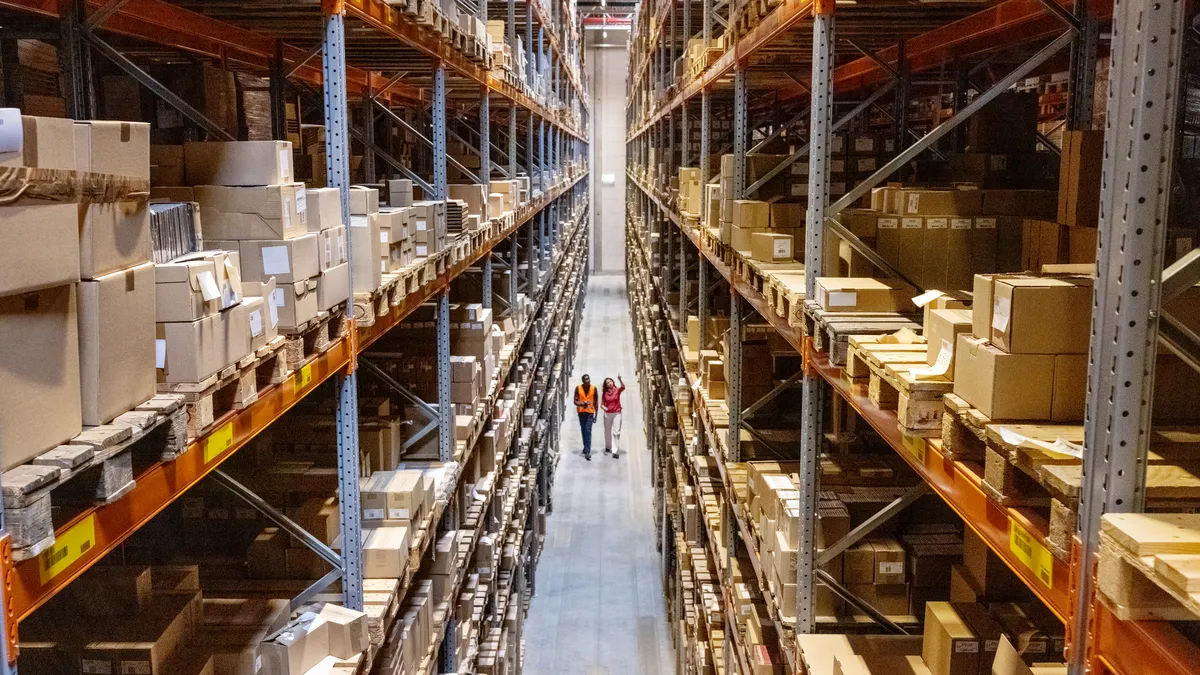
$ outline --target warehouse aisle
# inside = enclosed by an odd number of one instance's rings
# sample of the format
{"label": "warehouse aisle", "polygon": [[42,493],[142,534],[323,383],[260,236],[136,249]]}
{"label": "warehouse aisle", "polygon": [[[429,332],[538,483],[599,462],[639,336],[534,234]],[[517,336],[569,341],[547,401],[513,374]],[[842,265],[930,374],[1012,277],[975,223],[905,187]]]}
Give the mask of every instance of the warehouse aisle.
{"label": "warehouse aisle", "polygon": [[563,445],[553,492],[554,512],[548,517],[546,540],[536,576],[536,590],[525,629],[526,648],[525,671],[528,675],[666,675],[674,672],[674,658],[666,621],[660,569],[661,559],[655,547],[650,458],[646,448],[624,276],[591,277],[571,388],[588,372],[598,388],[605,377],[624,375],[627,388],[623,396],[624,427],[622,455],[618,460],[603,454],[603,428],[598,419],[594,433],[592,462],[583,459],[579,427],[572,403],[562,434]]}

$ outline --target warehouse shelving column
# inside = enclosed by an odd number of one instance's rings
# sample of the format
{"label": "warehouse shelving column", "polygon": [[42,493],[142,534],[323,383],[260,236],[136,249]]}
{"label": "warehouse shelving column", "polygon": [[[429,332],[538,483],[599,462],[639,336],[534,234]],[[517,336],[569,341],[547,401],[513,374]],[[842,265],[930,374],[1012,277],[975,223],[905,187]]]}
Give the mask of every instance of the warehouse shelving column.
{"label": "warehouse shelving column", "polygon": [[[355,349],[351,348],[349,372],[337,376],[338,400],[336,413],[340,523],[342,536],[341,565],[344,605],[360,612],[363,608],[363,582],[361,558],[360,488],[357,379]],[[349,202],[349,112],[346,87],[345,30],[344,4],[338,0],[324,0],[322,4],[325,24],[324,46],[322,50],[324,109],[328,163],[327,170],[327,185],[340,189],[343,222],[350,223]],[[349,247],[347,248],[348,265],[355,265]],[[353,344],[356,333],[353,326],[349,333]]]}
{"label": "warehouse shelving column", "polygon": [[1117,2],[1114,7],[1106,136],[1101,185],[1100,217],[1089,358],[1082,485],[1080,496],[1080,538],[1082,543],[1070,656],[1071,675],[1082,675],[1086,670],[1090,607],[1094,592],[1093,561],[1098,551],[1101,516],[1107,512],[1135,512],[1144,510],[1146,473],[1161,303],[1164,299],[1163,260],[1172,179],[1183,41],[1187,32],[1185,2],[1143,3]]}

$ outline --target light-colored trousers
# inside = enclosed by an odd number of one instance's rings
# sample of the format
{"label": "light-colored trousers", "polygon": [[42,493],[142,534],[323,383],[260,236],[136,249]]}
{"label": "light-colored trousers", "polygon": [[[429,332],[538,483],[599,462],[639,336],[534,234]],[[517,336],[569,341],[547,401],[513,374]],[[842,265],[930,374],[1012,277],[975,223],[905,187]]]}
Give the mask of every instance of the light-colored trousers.
{"label": "light-colored trousers", "polygon": [[604,412],[604,422],[605,446],[606,450],[611,450],[615,453],[619,453],[619,445],[622,426],[622,412]]}

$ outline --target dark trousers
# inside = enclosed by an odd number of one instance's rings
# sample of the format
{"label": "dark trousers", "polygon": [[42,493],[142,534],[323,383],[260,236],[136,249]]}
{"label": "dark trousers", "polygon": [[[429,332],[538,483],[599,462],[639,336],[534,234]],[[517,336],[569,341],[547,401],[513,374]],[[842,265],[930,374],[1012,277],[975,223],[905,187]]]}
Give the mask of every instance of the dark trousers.
{"label": "dark trousers", "polygon": [[579,412],[579,418],[582,438],[583,440],[583,452],[585,456],[591,455],[592,430],[595,419],[595,413]]}

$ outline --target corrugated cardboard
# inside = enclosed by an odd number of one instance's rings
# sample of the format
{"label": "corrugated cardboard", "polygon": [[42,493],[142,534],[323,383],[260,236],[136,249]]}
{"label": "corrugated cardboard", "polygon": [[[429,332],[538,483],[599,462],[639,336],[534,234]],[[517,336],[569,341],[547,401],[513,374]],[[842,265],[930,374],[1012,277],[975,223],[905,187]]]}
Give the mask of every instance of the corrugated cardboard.
{"label": "corrugated cardboard", "polygon": [[752,200],[734,200],[730,222],[739,227],[749,229],[765,229],[770,227],[770,206],[767,202]]}
{"label": "corrugated cardboard", "polygon": [[403,575],[409,560],[409,528],[404,526],[390,526],[386,527],[365,528],[363,542],[363,569],[365,578],[398,579]]}
{"label": "corrugated cardboard", "polygon": [[22,126],[22,142],[19,149],[11,149],[7,152],[0,153],[0,166],[69,170],[76,170],[74,122],[69,119],[23,115],[20,118]]}
{"label": "corrugated cardboard", "polygon": [[[970,310],[958,309],[936,309],[928,312],[929,319],[925,326],[924,333],[928,341],[927,356],[927,364],[933,365],[939,362],[939,357],[946,363],[946,374],[953,376],[953,351],[959,334],[971,332],[972,325],[972,315]],[[940,356],[943,352],[947,352],[948,356]]]}
{"label": "corrugated cardboard", "polygon": [[922,657],[933,675],[977,675],[979,671],[979,663],[981,646],[979,638],[962,619],[948,602],[928,602],[926,606],[924,634]]}
{"label": "corrugated cardboard", "polygon": [[364,186],[356,186],[349,187],[350,212],[352,216],[357,215],[369,215],[378,213],[379,209],[379,194],[377,189]]}
{"label": "corrugated cardboard", "polygon": [[290,184],[295,181],[291,143],[286,141],[241,141],[237,142],[188,142],[184,149],[187,182],[191,185],[244,186],[262,186]]}
{"label": "corrugated cardboard", "polygon": [[103,276],[93,281],[82,281],[79,286],[79,332],[82,420],[85,425],[104,424],[152,397],[155,392],[155,271],[152,262],[137,267]]}
{"label": "corrugated cardboard", "polygon": [[[284,284],[310,279],[319,274],[318,242],[319,234],[310,233],[305,235],[283,240],[243,240],[237,243],[240,256],[241,280],[261,282],[271,277],[275,278],[277,283]],[[220,245],[214,241],[210,245]]]}
{"label": "corrugated cardboard", "polygon": [[278,330],[277,311],[269,305],[269,298],[257,297],[247,297],[242,301],[246,307],[251,343],[249,351],[254,352],[263,347],[278,336]]}
{"label": "corrugated cardboard", "polygon": [[79,208],[79,222],[80,272],[82,278],[88,279],[149,262],[151,258],[149,218],[149,208],[146,202],[127,201],[127,202],[81,204]]}
{"label": "corrugated cardboard", "polygon": [[954,393],[994,420],[1049,419],[1052,411],[1054,355],[1009,354],[983,340],[960,333],[955,349]]}
{"label": "corrugated cardboard", "polygon": [[219,371],[227,365],[224,360],[226,323],[226,313],[221,312],[190,322],[158,323],[156,327],[156,361],[159,382],[176,383],[199,382]]}
{"label": "corrugated cardboard", "polygon": [[95,121],[77,121],[74,126],[75,144],[75,170],[139,178],[150,180],[150,124],[140,122]]}
{"label": "corrugated cardboard", "polygon": [[72,203],[62,204],[48,204],[34,203],[0,207],[0,296],[58,286],[78,281],[80,277],[78,206]]}
{"label": "corrugated cardboard", "polygon": [[304,190],[302,202],[305,206],[307,227],[309,232],[318,232],[344,225],[341,206],[341,194],[339,188],[308,188]]}
{"label": "corrugated cardboard", "polygon": [[0,459],[5,469],[24,462],[81,432],[81,413],[78,325],[75,285],[66,285],[19,295],[0,297],[0,345],[0,378],[5,384],[0,389]]}
{"label": "corrugated cardboard", "polygon": [[214,260],[208,259],[177,263],[155,265],[155,297],[156,305],[155,320],[159,322],[192,321],[221,310],[220,292],[216,282]]}
{"label": "corrugated cardboard", "polygon": [[309,232],[297,209],[297,196],[304,188],[302,184],[279,184],[259,187],[232,187],[204,185],[195,187],[195,196],[200,205],[203,234],[206,239],[221,240],[280,240],[303,236]]}
{"label": "corrugated cardboard", "polygon": [[150,181],[152,186],[182,186],[186,184],[186,179],[184,157],[184,147],[180,145],[170,145],[152,144],[149,149],[150,173]]}
{"label": "corrugated cardboard", "polygon": [[999,348],[1014,354],[1087,354],[1089,343],[1092,295],[1091,280],[1084,278],[1006,278],[995,280],[992,301],[991,341]]}
{"label": "corrugated cardboard", "polygon": [[912,216],[972,216],[981,215],[983,196],[980,190],[971,188],[965,189],[948,189],[902,188],[898,192],[903,215]]}
{"label": "corrugated cardboard", "polygon": [[886,312],[907,310],[908,292],[896,282],[867,278],[843,278],[819,277],[816,281],[816,300],[826,311],[869,311]]}
{"label": "corrugated cardboard", "polygon": [[[347,231],[354,261],[379,261],[381,256],[381,244],[379,234],[379,225],[377,213],[370,215],[352,215],[350,226]],[[355,293],[372,293],[382,285],[382,270],[379,264],[360,264],[356,263],[351,271],[353,279],[353,289]]]}
{"label": "corrugated cardboard", "polygon": [[752,232],[751,237],[751,257],[756,260],[767,262],[783,262],[793,260],[794,252],[793,246],[794,244],[792,235],[775,232]]}
{"label": "corrugated cardboard", "polygon": [[343,263],[322,271],[317,279],[317,297],[318,309],[323,311],[331,309],[339,304],[348,300],[350,291],[349,267],[348,263]]}

